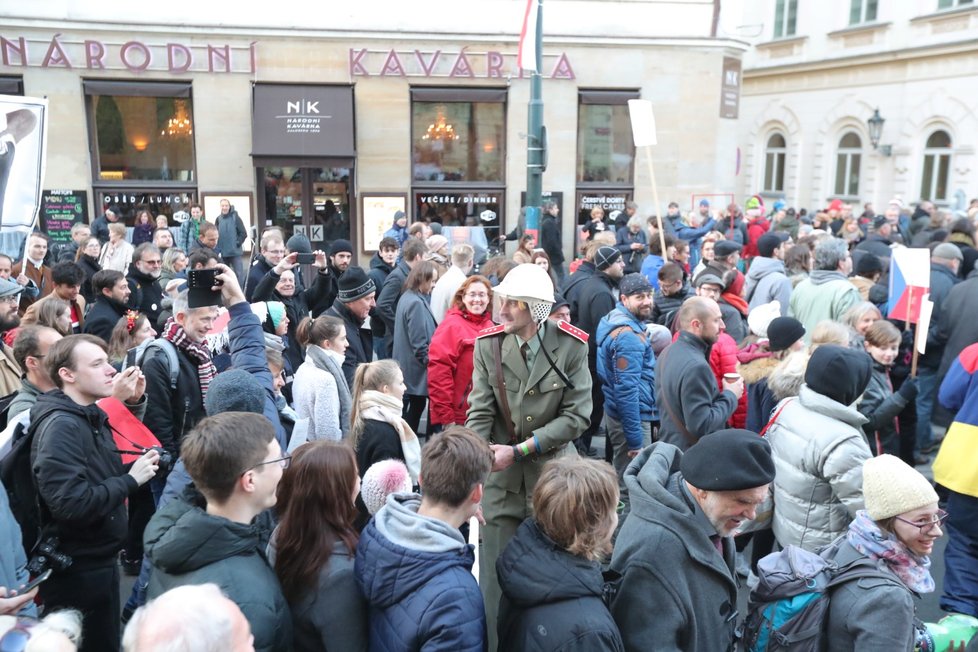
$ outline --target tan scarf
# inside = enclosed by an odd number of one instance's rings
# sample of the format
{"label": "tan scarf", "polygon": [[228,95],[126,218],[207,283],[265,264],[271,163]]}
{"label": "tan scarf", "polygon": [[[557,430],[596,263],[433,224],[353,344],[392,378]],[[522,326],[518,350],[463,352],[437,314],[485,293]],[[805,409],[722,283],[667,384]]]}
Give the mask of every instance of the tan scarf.
{"label": "tan scarf", "polygon": [[421,451],[419,440],[414,432],[402,417],[403,405],[402,401],[388,394],[374,390],[365,390],[360,397],[358,404],[360,419],[372,419],[390,424],[398,433],[405,462],[412,479],[412,483],[417,485],[420,472]]}

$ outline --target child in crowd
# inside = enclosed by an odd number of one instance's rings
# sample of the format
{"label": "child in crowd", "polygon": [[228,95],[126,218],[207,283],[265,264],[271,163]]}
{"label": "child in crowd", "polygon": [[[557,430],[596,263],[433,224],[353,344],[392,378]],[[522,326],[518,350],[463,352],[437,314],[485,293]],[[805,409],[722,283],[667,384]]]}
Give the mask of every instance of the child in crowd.
{"label": "child in crowd", "polygon": [[915,400],[917,391],[915,378],[907,378],[895,394],[890,378],[890,368],[895,361],[901,340],[901,333],[891,322],[884,320],[877,320],[865,331],[865,348],[874,362],[870,381],[857,407],[860,412],[870,420],[863,427],[872,450],[877,456],[884,453],[899,456],[899,426],[897,418],[907,405]]}

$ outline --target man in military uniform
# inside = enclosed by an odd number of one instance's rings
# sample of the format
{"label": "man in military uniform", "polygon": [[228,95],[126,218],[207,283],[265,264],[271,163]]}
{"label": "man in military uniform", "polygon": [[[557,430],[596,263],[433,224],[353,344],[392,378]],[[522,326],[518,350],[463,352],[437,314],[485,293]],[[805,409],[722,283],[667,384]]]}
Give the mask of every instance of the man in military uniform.
{"label": "man in military uniform", "polygon": [[553,284],[545,271],[534,264],[522,264],[510,271],[494,292],[503,301],[500,312],[502,324],[481,332],[475,343],[473,382],[466,425],[489,441],[495,460],[491,475],[485,486],[483,540],[480,562],[480,583],[485,599],[490,650],[495,650],[496,621],[500,592],[495,566],[497,557],[515,533],[521,522],[531,515],[532,492],[545,462],[557,456],[576,454],[572,441],[585,430],[591,410],[591,379],[587,365],[587,334],[567,323],[547,321],[554,299]]}

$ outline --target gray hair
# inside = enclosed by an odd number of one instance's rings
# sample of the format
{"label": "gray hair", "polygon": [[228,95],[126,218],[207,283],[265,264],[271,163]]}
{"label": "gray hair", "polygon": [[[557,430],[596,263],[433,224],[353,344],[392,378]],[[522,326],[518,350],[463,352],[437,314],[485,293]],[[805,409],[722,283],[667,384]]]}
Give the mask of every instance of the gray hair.
{"label": "gray hair", "polygon": [[840,263],[846,259],[849,254],[847,244],[844,240],[837,238],[827,238],[816,246],[814,252],[814,269],[819,270],[832,271],[837,270]]}
{"label": "gray hair", "polygon": [[638,227],[640,230],[643,225],[644,219],[637,213],[630,217],[627,223],[627,228],[633,228]]}
{"label": "gray hair", "polygon": [[184,585],[170,590],[137,610],[125,629],[122,643],[125,652],[221,652],[229,649],[233,630],[232,611],[226,608],[227,600],[215,583],[199,585]]}
{"label": "gray hair", "polygon": [[188,290],[185,289],[174,297],[172,307],[172,314],[175,315],[182,313],[186,315],[189,311],[189,305]]}

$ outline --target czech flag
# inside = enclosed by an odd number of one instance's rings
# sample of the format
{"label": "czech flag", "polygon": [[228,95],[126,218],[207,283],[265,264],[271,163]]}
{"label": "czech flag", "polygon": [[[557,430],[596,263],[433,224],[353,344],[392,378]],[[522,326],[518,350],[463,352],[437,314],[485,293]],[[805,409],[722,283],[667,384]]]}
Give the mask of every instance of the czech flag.
{"label": "czech flag", "polygon": [[536,40],[537,28],[540,18],[538,0],[526,0],[526,4],[517,57],[517,65],[519,69],[539,72],[536,65],[537,53],[537,45]]}
{"label": "czech flag", "polygon": [[889,285],[889,297],[887,318],[916,324],[919,320],[923,301],[929,293],[930,267],[930,250],[923,248],[899,248],[893,250],[890,262]]}

